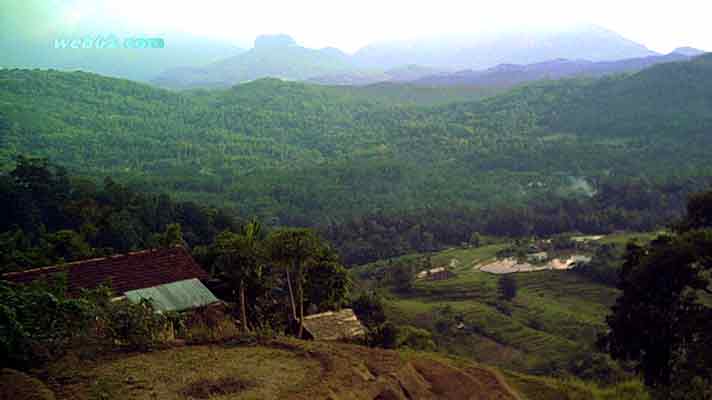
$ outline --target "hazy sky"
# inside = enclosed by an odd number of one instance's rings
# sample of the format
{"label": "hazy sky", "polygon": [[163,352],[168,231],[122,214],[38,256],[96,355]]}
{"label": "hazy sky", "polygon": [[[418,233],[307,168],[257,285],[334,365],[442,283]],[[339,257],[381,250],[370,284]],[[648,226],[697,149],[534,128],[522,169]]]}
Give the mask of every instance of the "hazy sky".
{"label": "hazy sky", "polygon": [[451,33],[474,33],[485,30],[507,30],[518,27],[565,26],[583,23],[593,23],[613,30],[656,51],[667,52],[683,44],[712,51],[712,24],[709,17],[712,10],[707,1],[615,0],[581,1],[549,0],[524,1],[502,0],[472,1],[445,0],[429,1],[407,0],[360,0],[356,1],[322,0],[201,0],[197,1],[181,0],[0,0],[0,18],[40,13],[42,17],[33,18],[22,27],[31,26],[37,32],[75,27],[98,26],[94,29],[114,29],[115,23],[135,32],[159,34],[177,30],[199,35],[226,39],[249,48],[256,35],[264,33],[289,33],[301,44],[310,47],[334,46],[351,53],[369,42]]}

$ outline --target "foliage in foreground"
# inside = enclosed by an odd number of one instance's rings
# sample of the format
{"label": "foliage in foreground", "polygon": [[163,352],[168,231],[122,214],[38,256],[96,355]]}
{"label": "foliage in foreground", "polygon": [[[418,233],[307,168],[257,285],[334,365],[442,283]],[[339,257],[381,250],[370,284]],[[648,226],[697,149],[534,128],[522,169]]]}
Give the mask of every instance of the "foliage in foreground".
{"label": "foliage in foreground", "polygon": [[78,297],[67,297],[64,281],[59,279],[26,285],[16,285],[0,281],[0,353],[1,367],[24,369],[37,366],[60,357],[67,351],[74,348],[86,351],[103,347],[124,347],[137,350],[144,350],[158,343],[172,316],[156,313],[151,304],[146,301],[136,304],[125,301],[112,301],[113,296],[110,290],[102,287],[91,291],[85,291]]}
{"label": "foliage in foreground", "polygon": [[712,355],[709,351],[712,346],[712,309],[710,301],[712,297],[712,191],[693,195],[688,204],[688,215],[674,234],[660,237],[647,245],[629,244],[621,274],[620,286],[622,293],[613,308],[613,314],[607,319],[611,331],[602,341],[614,357],[634,362],[643,375],[646,382],[665,398],[676,399],[712,399]]}

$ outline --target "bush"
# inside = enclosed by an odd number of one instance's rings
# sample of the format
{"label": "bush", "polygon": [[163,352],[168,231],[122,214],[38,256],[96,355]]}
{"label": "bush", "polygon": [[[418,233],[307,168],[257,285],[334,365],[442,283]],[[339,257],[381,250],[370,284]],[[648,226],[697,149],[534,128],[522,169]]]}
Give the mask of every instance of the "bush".
{"label": "bush", "polygon": [[369,292],[367,293],[362,293],[357,299],[353,301],[351,306],[354,312],[362,323],[369,329],[374,329],[386,322],[385,309],[384,311],[383,299],[377,294],[373,292]]}
{"label": "bush", "polygon": [[20,286],[0,282],[0,367],[9,367],[19,369],[30,368],[61,356],[72,341],[87,334],[91,331],[93,316],[91,304],[84,299],[69,299],[65,297],[62,281],[49,284],[42,282],[30,285]]}
{"label": "bush", "polygon": [[416,350],[431,351],[435,349],[435,344],[432,338],[432,335],[429,331],[408,325],[398,327],[398,332],[397,347],[407,347]]}
{"label": "bush", "polygon": [[395,349],[398,345],[398,327],[394,324],[390,322],[386,322],[377,327],[368,331],[366,342],[371,346],[385,348],[388,349]]}
{"label": "bush", "polygon": [[150,301],[144,299],[139,303],[133,303],[124,300],[112,303],[104,311],[102,318],[106,326],[106,338],[110,340],[115,344],[126,347],[132,350],[147,350],[163,340],[161,336],[165,335],[170,325],[167,317],[156,312]]}
{"label": "bush", "polygon": [[223,308],[212,306],[198,308],[187,313],[181,320],[182,329],[177,334],[192,343],[199,343],[212,342],[232,338],[239,335],[240,331],[228,311]]}
{"label": "bush", "polygon": [[105,287],[83,292],[76,298],[66,297],[63,280],[52,282],[43,282],[27,285],[17,285],[0,282],[0,366],[24,370],[39,366],[63,356],[70,349],[77,348],[85,352],[95,345],[99,348],[121,346],[136,350],[148,349],[164,339],[170,325],[168,316],[157,313],[147,300],[137,304],[126,301],[111,301],[115,296]]}

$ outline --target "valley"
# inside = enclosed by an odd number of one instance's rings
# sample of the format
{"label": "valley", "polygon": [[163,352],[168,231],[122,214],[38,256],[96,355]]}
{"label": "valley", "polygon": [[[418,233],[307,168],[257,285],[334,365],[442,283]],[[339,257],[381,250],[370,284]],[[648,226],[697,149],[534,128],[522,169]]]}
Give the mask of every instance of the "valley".
{"label": "valley", "polygon": [[[0,8],[0,400],[222,399],[443,400],[712,400],[712,144],[712,54],[697,48],[711,45],[693,7],[646,5],[645,19],[636,5],[518,3],[466,4],[386,3],[358,5],[262,2],[135,2],[131,0],[28,0]],[[161,46],[97,48],[93,39],[111,37],[154,38]]]}

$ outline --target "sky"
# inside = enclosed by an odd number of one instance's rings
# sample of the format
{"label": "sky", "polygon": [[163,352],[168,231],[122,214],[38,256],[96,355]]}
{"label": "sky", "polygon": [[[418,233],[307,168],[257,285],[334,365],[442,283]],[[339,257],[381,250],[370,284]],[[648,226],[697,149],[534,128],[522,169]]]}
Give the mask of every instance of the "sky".
{"label": "sky", "polygon": [[[602,0],[595,1],[549,0],[523,1],[506,0],[486,1],[436,0],[361,0],[355,1],[333,0],[107,0],[0,0],[0,21],[11,19],[24,21],[16,27],[39,34],[47,31],[83,29],[85,34],[105,33],[108,29],[158,35],[176,31],[228,41],[249,48],[257,34],[286,33],[294,37],[299,44],[314,48],[331,46],[350,52],[374,42],[451,34],[475,34],[482,32],[595,24],[612,30],[655,51],[666,53],[678,46],[690,46],[712,51],[712,24],[708,22],[712,6],[703,1],[681,0],[674,1]],[[95,29],[103,32],[86,32]]]}

